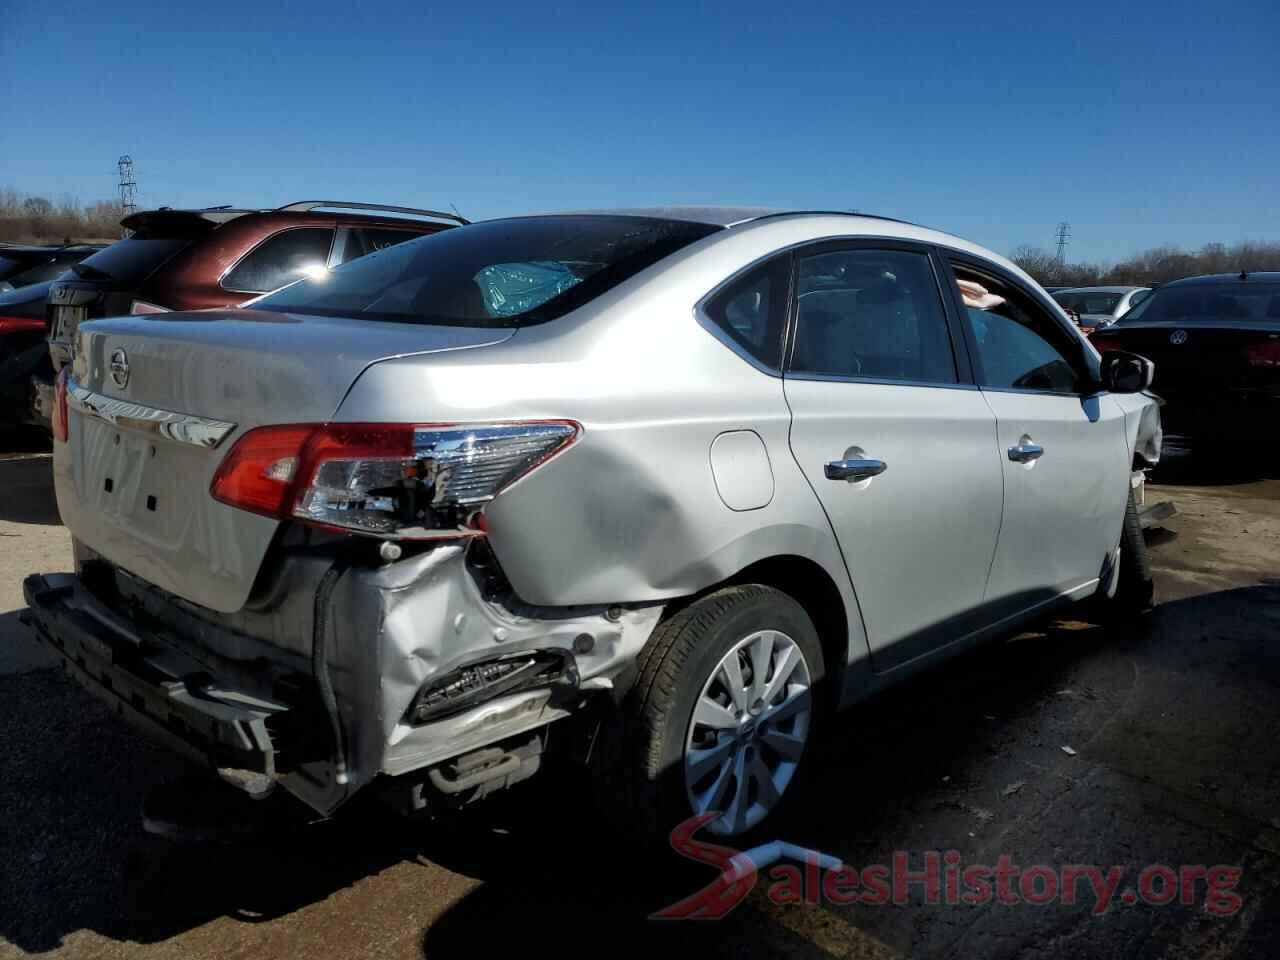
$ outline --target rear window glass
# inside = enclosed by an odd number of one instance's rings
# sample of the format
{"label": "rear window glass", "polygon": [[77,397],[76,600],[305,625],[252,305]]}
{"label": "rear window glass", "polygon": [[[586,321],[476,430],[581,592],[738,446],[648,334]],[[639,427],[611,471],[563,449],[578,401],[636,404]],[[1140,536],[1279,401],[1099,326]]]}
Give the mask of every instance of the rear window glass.
{"label": "rear window glass", "polygon": [[24,269],[19,270],[6,277],[0,271],[0,277],[14,288],[18,288],[58,278],[69,269],[71,265],[83,259],[83,255],[74,255],[64,254],[38,263],[26,265]]}
{"label": "rear window glass", "polygon": [[1221,283],[1159,288],[1125,314],[1120,323],[1135,321],[1161,321],[1178,322],[1194,321],[1230,323],[1234,321],[1267,319],[1280,320],[1280,283],[1253,283],[1245,281],[1238,283]]}
{"label": "rear window glass", "polygon": [[791,362],[793,372],[843,378],[864,378],[921,383],[956,383],[957,375],[945,310],[929,258],[925,253],[893,250],[851,249],[805,255],[800,258],[795,341]]}
{"label": "rear window glass", "polygon": [[717,230],[714,226],[640,217],[577,215],[496,220],[444,231],[369,254],[316,279],[299,281],[254,303],[258,309],[432,324],[483,326],[516,326],[542,322],[574,310],[664,257]]}
{"label": "rear window glass", "polygon": [[135,235],[118,241],[95,254],[81,261],[79,273],[89,279],[99,279],[96,274],[105,274],[104,280],[108,279],[124,285],[137,285],[177,253],[184,249],[196,238],[193,234],[173,237],[149,237],[142,235]]}
{"label": "rear window glass", "polygon": [[222,288],[232,291],[260,293],[275,290],[303,276],[316,276],[324,273],[333,240],[333,230],[324,228],[296,228],[281,232],[259,244],[221,279]]}
{"label": "rear window glass", "polygon": [[1073,293],[1059,292],[1052,294],[1054,300],[1064,307],[1072,309],[1081,314],[1112,314],[1123,297],[1124,293],[1087,292]]}
{"label": "rear window glass", "polygon": [[777,370],[780,366],[781,348],[787,311],[791,265],[790,256],[783,255],[752,269],[719,292],[706,306],[705,312],[714,323],[737,343],[768,368]]}

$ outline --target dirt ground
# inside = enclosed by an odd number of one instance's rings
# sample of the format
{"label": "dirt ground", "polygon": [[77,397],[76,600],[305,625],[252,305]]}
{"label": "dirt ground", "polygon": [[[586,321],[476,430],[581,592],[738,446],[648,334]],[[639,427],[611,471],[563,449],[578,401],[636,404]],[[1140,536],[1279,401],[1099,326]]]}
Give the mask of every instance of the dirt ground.
{"label": "dirt ground", "polygon": [[440,828],[369,815],[317,825],[252,847],[179,846],[144,835],[137,814],[148,787],[183,771],[181,763],[138,737],[61,677],[18,619],[23,574],[69,568],[69,535],[57,523],[47,457],[34,449],[0,455],[0,806],[0,957],[472,957],[505,948],[570,955],[653,954],[660,949],[720,956],[949,957],[1271,957],[1280,949],[1280,480],[1263,476],[1206,477],[1174,462],[1148,497],[1174,500],[1179,514],[1151,533],[1160,605],[1141,628],[1110,634],[1081,623],[1057,622],[974,652],[837,718],[819,745],[812,783],[777,829],[778,836],[856,865],[891,863],[894,852],[959,851],[963,863],[1080,864],[1124,867],[1124,891],[1146,864],[1238,866],[1239,911],[1217,918],[1198,902],[1157,906],[1118,898],[1101,917],[1086,896],[1074,905],[927,905],[916,891],[905,906],[773,904],[764,878],[740,907],[718,922],[654,922],[645,917],[712,879],[709,867],[676,868],[657,878],[600,823],[578,782],[537,781],[477,814]]}

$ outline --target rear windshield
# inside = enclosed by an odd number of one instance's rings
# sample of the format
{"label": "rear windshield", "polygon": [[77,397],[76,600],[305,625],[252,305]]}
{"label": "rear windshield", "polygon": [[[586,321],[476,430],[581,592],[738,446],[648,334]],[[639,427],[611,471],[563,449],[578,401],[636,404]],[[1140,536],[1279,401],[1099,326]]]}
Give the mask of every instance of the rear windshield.
{"label": "rear windshield", "polygon": [[1051,295],[1061,306],[1072,309],[1081,314],[1112,314],[1123,297],[1124,293],[1088,292],[1056,292]]}
{"label": "rear windshield", "polygon": [[1280,284],[1246,282],[1167,287],[1160,288],[1124,315],[1118,323],[1167,321],[1176,322],[1200,321],[1229,323],[1234,321],[1267,319],[1280,320]]}
{"label": "rear windshield", "polygon": [[0,258],[0,279],[2,279],[15,289],[57,278],[67,271],[72,264],[84,258],[82,254],[62,254],[34,263],[21,264],[21,268],[8,275],[4,273],[5,258]]}
{"label": "rear windshield", "polygon": [[518,218],[484,222],[448,230],[372,253],[318,278],[299,281],[253,303],[257,309],[431,324],[478,326],[519,326],[542,322],[568,313],[670,254],[720,228],[707,225],[647,218],[599,215],[576,215]]}
{"label": "rear windshield", "polygon": [[198,236],[194,234],[175,236],[150,237],[139,234],[116,242],[82,261],[80,275],[88,279],[110,280],[125,286],[137,285],[176,254],[187,247]]}

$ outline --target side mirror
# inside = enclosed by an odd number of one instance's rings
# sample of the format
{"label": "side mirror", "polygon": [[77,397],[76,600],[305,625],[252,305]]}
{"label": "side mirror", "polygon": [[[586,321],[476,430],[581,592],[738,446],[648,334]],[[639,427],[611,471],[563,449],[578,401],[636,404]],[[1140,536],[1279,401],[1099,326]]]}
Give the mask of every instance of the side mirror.
{"label": "side mirror", "polygon": [[1138,393],[1149,389],[1152,383],[1154,374],[1154,364],[1149,359],[1130,352],[1114,350],[1107,350],[1102,353],[1100,367],[1102,385],[1110,392],[1123,394]]}

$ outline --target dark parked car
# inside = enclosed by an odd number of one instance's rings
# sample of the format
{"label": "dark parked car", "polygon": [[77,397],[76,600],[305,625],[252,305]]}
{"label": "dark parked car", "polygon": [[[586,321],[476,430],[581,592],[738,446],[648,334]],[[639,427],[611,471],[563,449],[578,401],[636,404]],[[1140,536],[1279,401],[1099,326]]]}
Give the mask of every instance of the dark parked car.
{"label": "dark parked car", "polygon": [[468,222],[455,214],[404,207],[334,201],[306,201],[268,210],[250,210],[222,207],[188,210],[163,208],[133,214],[121,222],[132,234],[73,267],[73,275],[60,279],[50,286],[47,307],[51,369],[32,384],[34,415],[47,425],[53,396],[53,375],[71,359],[74,335],[80,323],[98,317],[235,306],[305,276],[312,276],[373,251]]}
{"label": "dark parked car", "polygon": [[1280,414],[1280,271],[1192,277],[1161,285],[1113,325],[1095,333],[1091,340],[1098,350],[1129,350],[1155,361],[1153,391],[1167,400],[1162,415],[1166,431],[1208,445],[1209,441],[1230,439],[1262,426],[1271,436]]}
{"label": "dark parked car", "polygon": [[105,244],[32,245],[0,244],[0,293],[53,279],[78,262],[102,249]]}
{"label": "dark parked car", "polygon": [[46,301],[51,282],[47,280],[0,293],[0,429],[7,429],[38,421],[33,419],[30,399],[33,374],[43,370],[45,380],[52,376],[47,344]]}
{"label": "dark parked car", "polygon": [[29,244],[0,244],[0,429],[21,425],[29,419],[29,383],[32,373],[41,366],[48,368],[46,337],[46,298],[51,281],[65,272],[74,264],[103,249],[103,244],[38,245]]}

